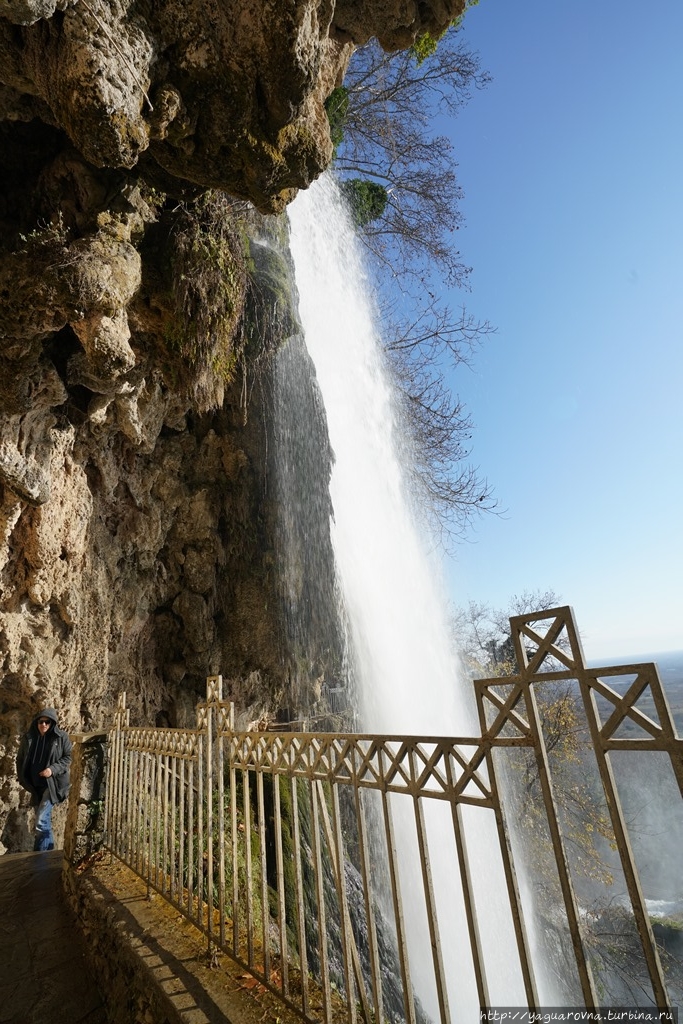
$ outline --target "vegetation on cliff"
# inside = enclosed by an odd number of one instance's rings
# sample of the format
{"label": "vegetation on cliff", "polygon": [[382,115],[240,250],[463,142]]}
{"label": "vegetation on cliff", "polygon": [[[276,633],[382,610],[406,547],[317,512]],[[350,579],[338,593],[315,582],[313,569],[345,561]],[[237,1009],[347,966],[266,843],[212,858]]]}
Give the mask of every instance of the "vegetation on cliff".
{"label": "vegetation on cliff", "polygon": [[180,379],[172,383],[179,394],[185,394],[200,413],[221,407],[226,387],[234,381],[244,344],[238,330],[244,309],[247,281],[247,266],[243,240],[229,198],[211,189],[192,202],[182,204],[175,209],[169,238],[170,260],[170,298],[171,314],[164,329],[164,340],[175,359],[170,360],[180,373]]}

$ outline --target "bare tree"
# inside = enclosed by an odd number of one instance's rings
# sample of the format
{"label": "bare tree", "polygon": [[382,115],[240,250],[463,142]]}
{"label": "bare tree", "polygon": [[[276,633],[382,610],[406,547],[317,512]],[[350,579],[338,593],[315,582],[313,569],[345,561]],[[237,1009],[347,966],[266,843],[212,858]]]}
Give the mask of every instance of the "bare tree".
{"label": "bare tree", "polygon": [[360,49],[353,58],[343,87],[333,93],[327,104],[336,150],[335,168],[350,201],[363,241],[371,253],[381,294],[392,296],[393,307],[382,310],[386,348],[402,401],[413,443],[414,467],[425,502],[446,546],[463,534],[474,515],[498,508],[489,484],[469,462],[473,424],[450,384],[453,370],[468,363],[476,347],[493,329],[489,323],[469,316],[464,309],[454,311],[436,298],[438,277],[450,285],[464,285],[469,271],[453,241],[461,219],[454,151],[448,139],[431,131],[438,113],[454,115],[469,98],[472,90],[484,86],[489,78],[454,27],[437,44],[386,54],[375,41]]}
{"label": "bare tree", "polygon": [[470,601],[467,606],[457,609],[453,621],[453,628],[456,644],[465,663],[474,671],[491,676],[513,675],[516,671],[509,619],[514,616],[530,614],[559,606],[562,600],[555,591],[549,588],[545,590],[526,590],[512,597],[504,607],[494,609],[490,604]]}
{"label": "bare tree", "polygon": [[440,525],[445,545],[464,533],[473,516],[498,507],[490,485],[469,462],[473,427],[469,414],[446,380],[446,373],[462,366],[467,367],[483,338],[493,330],[488,322],[477,321],[462,308],[457,314],[432,299],[411,321],[398,322],[386,317],[386,346],[413,441],[413,460],[424,500],[436,523]]}
{"label": "bare tree", "polygon": [[343,179],[356,178],[373,181],[386,189],[387,203],[381,216],[366,223],[365,242],[390,275],[401,277],[404,287],[409,279],[420,289],[435,270],[450,284],[463,284],[469,272],[452,238],[462,219],[458,206],[463,194],[456,177],[456,163],[452,144],[445,136],[431,133],[436,114],[454,116],[470,97],[473,88],[482,88],[491,77],[481,69],[479,57],[465,45],[457,29],[450,30],[430,54],[423,58],[413,49],[386,54],[375,41],[356,51],[341,90],[332,96],[328,107],[333,125],[341,134],[334,167]]}

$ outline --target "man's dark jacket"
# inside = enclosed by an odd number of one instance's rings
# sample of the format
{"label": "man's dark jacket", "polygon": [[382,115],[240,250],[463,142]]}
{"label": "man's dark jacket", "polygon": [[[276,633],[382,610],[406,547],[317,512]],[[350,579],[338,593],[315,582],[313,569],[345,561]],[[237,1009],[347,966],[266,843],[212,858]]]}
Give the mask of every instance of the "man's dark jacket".
{"label": "man's dark jacket", "polygon": [[20,784],[32,794],[32,804],[37,805],[40,801],[42,794],[32,783],[30,770],[31,760],[40,738],[37,722],[38,718],[50,718],[54,723],[47,734],[50,738],[51,744],[46,766],[50,768],[52,773],[46,780],[50,800],[54,805],[63,802],[68,794],[70,782],[69,775],[72,747],[68,734],[58,727],[57,712],[52,708],[44,708],[33,720],[29,729],[21,741],[17,758],[17,774]]}

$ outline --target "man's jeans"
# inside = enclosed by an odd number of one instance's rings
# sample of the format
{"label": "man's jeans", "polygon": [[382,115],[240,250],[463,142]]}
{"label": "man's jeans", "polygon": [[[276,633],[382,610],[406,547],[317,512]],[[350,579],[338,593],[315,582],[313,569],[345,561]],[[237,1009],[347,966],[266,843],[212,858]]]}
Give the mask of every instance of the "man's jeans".
{"label": "man's jeans", "polygon": [[53,805],[50,799],[48,789],[46,789],[43,794],[39,805],[36,812],[35,834],[34,851],[42,851],[54,849],[54,840],[51,820]]}

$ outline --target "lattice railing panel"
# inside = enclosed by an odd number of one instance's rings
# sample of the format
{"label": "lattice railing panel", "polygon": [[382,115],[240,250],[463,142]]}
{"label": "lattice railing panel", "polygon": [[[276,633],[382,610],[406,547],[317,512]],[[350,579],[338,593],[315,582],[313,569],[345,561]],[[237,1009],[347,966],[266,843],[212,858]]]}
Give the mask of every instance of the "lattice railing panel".
{"label": "lattice railing panel", "polygon": [[[540,1003],[517,872],[501,797],[496,757],[529,757],[535,764],[583,999],[589,1008],[598,1002],[560,822],[536,695],[537,689],[555,683],[570,686],[582,701],[655,999],[666,1003],[666,989],[608,757],[615,750],[648,750],[667,754],[683,794],[683,754],[655,665],[586,668],[571,608],[560,608],[510,619],[519,672],[515,676],[476,681],[481,736],[465,738],[314,733],[234,732],[233,706],[224,700],[221,676],[208,678],[206,700],[198,704],[196,729],[131,727],[124,694],[120,697],[110,738],[106,837],[110,848],[206,933],[210,947],[219,946],[308,1021],[336,1021],[343,1010],[349,1021],[399,1019],[416,1024],[422,1012],[412,977],[415,944],[429,951],[437,1000],[430,1012],[444,1023],[450,1020],[449,998],[458,997],[460,965],[445,962],[439,931],[457,899],[467,928],[478,1005],[489,1005],[489,990],[474,877],[477,867],[470,856],[469,816],[489,815],[498,836],[498,870],[505,881],[510,929],[516,945],[518,980],[530,1008]],[[407,886],[411,903],[421,901],[425,932],[419,941],[407,934],[403,890]],[[435,813],[442,808],[439,828],[452,834],[434,834]],[[448,892],[448,910],[437,905],[437,893]],[[444,869],[444,849],[456,858]]]}
{"label": "lattice railing panel", "polygon": [[[677,735],[668,702],[655,664],[614,666],[588,669],[571,608],[563,607],[510,619],[511,631],[519,672],[508,678],[476,681],[482,735],[498,746],[527,742],[533,747],[563,896],[586,1005],[593,1005],[597,997],[582,933],[580,914],[563,841],[541,722],[536,704],[535,690],[553,682],[573,687],[583,706],[614,835],[654,997],[659,1005],[666,1005],[666,984],[639,878],[609,754],[621,750],[647,750],[667,755],[683,796],[683,743]],[[609,684],[617,679],[626,680],[623,694]],[[637,703],[647,701],[650,711],[639,708]]]}

